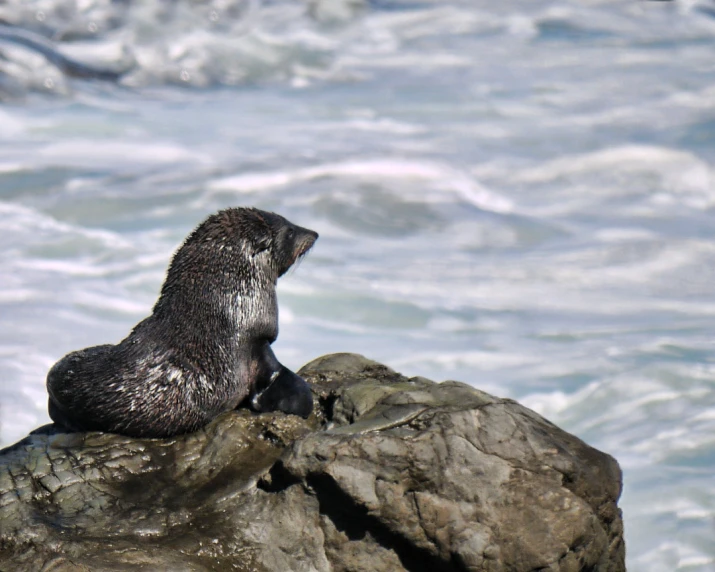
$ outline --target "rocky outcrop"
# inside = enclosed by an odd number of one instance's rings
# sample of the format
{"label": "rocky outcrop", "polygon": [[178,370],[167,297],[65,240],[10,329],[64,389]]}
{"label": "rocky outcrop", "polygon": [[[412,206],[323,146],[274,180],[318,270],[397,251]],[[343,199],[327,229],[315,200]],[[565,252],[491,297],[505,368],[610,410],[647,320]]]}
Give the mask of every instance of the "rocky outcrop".
{"label": "rocky outcrop", "polygon": [[118,571],[122,570],[332,572],[461,571],[625,571],[621,515],[616,503],[621,489],[621,473],[615,459],[592,448],[514,401],[496,398],[456,381],[438,384],[423,378],[408,379],[383,366],[354,354],[335,354],[312,361],[299,372],[313,385],[317,408],[308,421],[278,413],[257,415],[244,409],[224,414],[198,433],[165,440],[134,439],[102,433],[57,433],[48,425],[0,453],[0,571]]}

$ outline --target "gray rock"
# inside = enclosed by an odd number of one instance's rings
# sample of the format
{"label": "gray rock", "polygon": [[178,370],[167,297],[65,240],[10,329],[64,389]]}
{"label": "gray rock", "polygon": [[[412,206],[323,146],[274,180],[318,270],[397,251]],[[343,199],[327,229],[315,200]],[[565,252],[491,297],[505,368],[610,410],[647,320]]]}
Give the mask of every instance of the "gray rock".
{"label": "gray rock", "polygon": [[308,421],[279,413],[258,415],[245,410],[226,413],[198,433],[166,440],[134,439],[102,433],[58,433],[48,425],[0,453],[0,571],[117,571],[121,570],[330,572],[469,571],[625,571],[621,515],[616,503],[621,491],[621,472],[615,460],[580,441],[514,401],[496,398],[458,382],[435,383],[423,378],[407,379],[384,366],[355,354],[336,354],[316,359],[299,372],[313,385],[317,408]]}

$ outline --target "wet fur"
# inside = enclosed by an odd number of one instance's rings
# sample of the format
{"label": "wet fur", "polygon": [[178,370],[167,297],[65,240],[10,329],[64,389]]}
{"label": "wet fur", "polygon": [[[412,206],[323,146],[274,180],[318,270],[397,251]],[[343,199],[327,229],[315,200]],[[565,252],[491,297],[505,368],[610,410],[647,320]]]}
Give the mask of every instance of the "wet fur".
{"label": "wet fur", "polygon": [[135,326],[127,338],[116,345],[103,345],[72,352],[60,360],[48,373],[49,413],[55,423],[69,430],[98,430],[140,437],[164,437],[198,430],[218,415],[248,400],[259,411],[279,410],[307,417],[312,409],[312,395],[306,382],[278,362],[270,347],[278,333],[278,311],[275,287],[277,279],[308,251],[318,237],[316,232],[296,226],[278,215],[254,209],[231,208],[212,215],[194,230],[175,254],[152,314]]}

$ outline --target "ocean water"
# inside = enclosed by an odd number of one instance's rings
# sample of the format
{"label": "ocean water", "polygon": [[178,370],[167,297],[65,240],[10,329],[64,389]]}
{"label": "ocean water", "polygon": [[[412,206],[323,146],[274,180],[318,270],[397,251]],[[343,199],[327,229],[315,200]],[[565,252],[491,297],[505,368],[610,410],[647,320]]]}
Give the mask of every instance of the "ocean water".
{"label": "ocean water", "polygon": [[[7,0],[0,4],[0,307],[0,445],[8,445],[47,420],[44,381],[48,367],[70,350],[120,340],[153,306],[172,252],[205,215],[230,205],[251,205],[278,212],[321,235],[303,264],[279,281],[281,334],[274,347],[279,358],[293,369],[326,352],[359,352],[409,375],[463,380],[492,393],[516,399],[618,459],[624,471],[623,507],[630,572],[715,571],[715,354],[713,347],[715,261],[715,2],[591,0],[550,2],[459,0]],[[65,63],[66,59],[122,75],[118,81],[87,80]]]}

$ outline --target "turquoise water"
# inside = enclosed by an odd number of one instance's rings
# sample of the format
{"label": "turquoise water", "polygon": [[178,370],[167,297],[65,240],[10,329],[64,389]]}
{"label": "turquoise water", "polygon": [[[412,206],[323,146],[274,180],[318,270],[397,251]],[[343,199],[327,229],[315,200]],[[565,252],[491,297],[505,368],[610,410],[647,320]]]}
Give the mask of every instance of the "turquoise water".
{"label": "turquoise water", "polygon": [[275,347],[279,359],[294,369],[318,355],[336,351],[360,352],[410,375],[463,380],[494,394],[516,398],[589,443],[616,456],[624,470],[624,509],[629,571],[715,571],[715,357],[712,334],[715,239],[715,5],[707,2],[501,2],[460,1],[162,2],[46,1],[0,4],[0,19],[50,37],[66,56],[95,65],[130,70],[117,85],[69,78],[35,51],[0,40],[0,233],[0,442],[7,445],[47,420],[44,378],[48,368],[69,350],[119,340],[151,310],[171,254],[188,232],[207,214],[228,205],[253,205],[278,212],[321,233],[319,241],[302,265],[279,282],[281,333]]}

